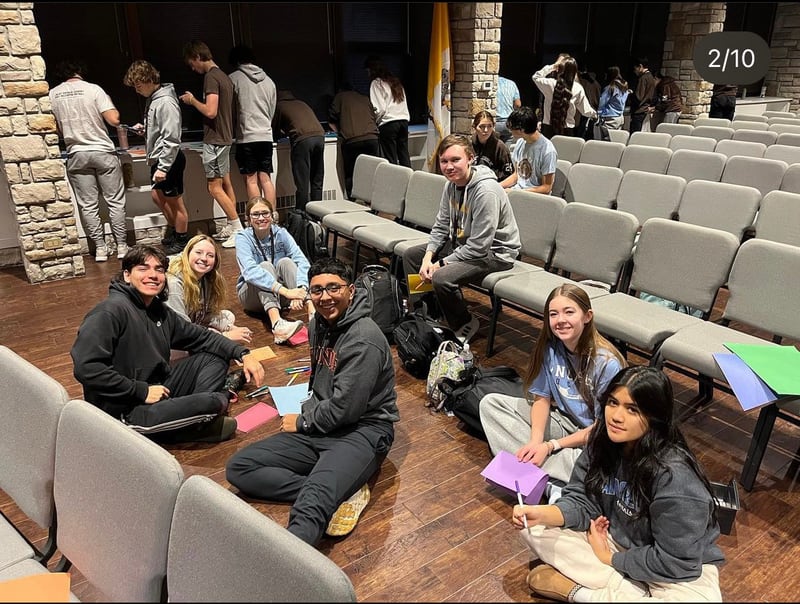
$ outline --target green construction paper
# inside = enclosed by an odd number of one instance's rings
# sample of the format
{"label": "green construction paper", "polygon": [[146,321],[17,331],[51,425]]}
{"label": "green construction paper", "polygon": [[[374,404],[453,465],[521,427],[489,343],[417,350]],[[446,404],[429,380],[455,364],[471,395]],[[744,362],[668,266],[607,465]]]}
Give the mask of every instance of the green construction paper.
{"label": "green construction paper", "polygon": [[758,344],[727,343],[723,344],[741,359],[778,395],[800,395],[800,352],[793,346],[764,345]]}

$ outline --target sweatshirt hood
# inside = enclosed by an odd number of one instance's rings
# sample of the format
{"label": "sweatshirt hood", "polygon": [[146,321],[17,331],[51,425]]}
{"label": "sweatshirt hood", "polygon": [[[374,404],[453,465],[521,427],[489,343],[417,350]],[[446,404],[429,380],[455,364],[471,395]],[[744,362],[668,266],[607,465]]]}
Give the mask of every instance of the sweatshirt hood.
{"label": "sweatshirt hood", "polygon": [[480,165],[473,165],[472,170],[472,176],[467,184],[467,188],[474,186],[477,183],[489,179],[497,181],[495,173],[487,166],[479,164]]}
{"label": "sweatshirt hood", "polygon": [[246,64],[242,64],[237,67],[238,71],[240,71],[246,75],[250,80],[256,83],[263,81],[266,77],[266,74],[263,69],[253,64],[248,63]]}
{"label": "sweatshirt hood", "polygon": [[177,99],[173,83],[163,83],[160,88],[154,91],[151,96],[151,100],[155,100],[159,99],[163,97],[172,97]]}

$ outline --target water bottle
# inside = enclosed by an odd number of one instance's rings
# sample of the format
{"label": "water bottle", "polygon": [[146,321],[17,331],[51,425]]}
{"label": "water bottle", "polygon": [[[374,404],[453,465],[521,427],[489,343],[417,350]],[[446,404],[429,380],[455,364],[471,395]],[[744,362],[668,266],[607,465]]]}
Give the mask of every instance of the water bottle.
{"label": "water bottle", "polygon": [[463,370],[464,374],[469,375],[473,367],[474,363],[474,357],[468,343],[465,343],[462,350],[460,354],[463,362],[464,368]]}

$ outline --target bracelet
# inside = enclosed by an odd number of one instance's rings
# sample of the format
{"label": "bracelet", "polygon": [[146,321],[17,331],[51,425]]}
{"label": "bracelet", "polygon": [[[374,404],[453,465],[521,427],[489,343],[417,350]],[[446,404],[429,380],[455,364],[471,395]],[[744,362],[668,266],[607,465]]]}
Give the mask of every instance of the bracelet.
{"label": "bracelet", "polygon": [[560,443],[559,443],[557,439],[553,439],[549,441],[548,441],[552,446],[552,448],[551,453],[556,452],[562,449],[562,447]]}

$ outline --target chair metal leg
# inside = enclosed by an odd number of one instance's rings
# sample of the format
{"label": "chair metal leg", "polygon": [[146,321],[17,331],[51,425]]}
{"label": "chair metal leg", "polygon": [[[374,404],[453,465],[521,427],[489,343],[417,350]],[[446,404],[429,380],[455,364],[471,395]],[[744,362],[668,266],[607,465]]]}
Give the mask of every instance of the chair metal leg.
{"label": "chair metal leg", "polygon": [[71,561],[62,554],[61,558],[56,564],[52,570],[52,572],[66,572],[70,569],[72,565]]}
{"label": "chair metal leg", "polygon": [[778,408],[776,404],[772,403],[762,408],[759,415],[751,440],[747,455],[744,462],[740,481],[744,489],[748,491],[752,490],[758,472],[776,419],[778,415]]}
{"label": "chair metal leg", "polygon": [[337,255],[338,237],[338,233],[335,231],[333,231],[333,243],[331,249],[331,257],[336,259]]}
{"label": "chair metal leg", "polygon": [[356,239],[354,240],[353,255],[353,274],[358,276],[358,271],[360,248],[360,242]]}
{"label": "chair metal leg", "polygon": [[713,379],[704,375],[698,375],[698,394],[687,403],[688,407],[679,417],[679,421],[683,421],[698,411],[713,399]]}
{"label": "chair metal leg", "polygon": [[492,309],[490,320],[487,346],[486,353],[487,359],[493,355],[493,348],[497,325],[501,309],[502,303],[501,299],[493,294],[490,294]]}

